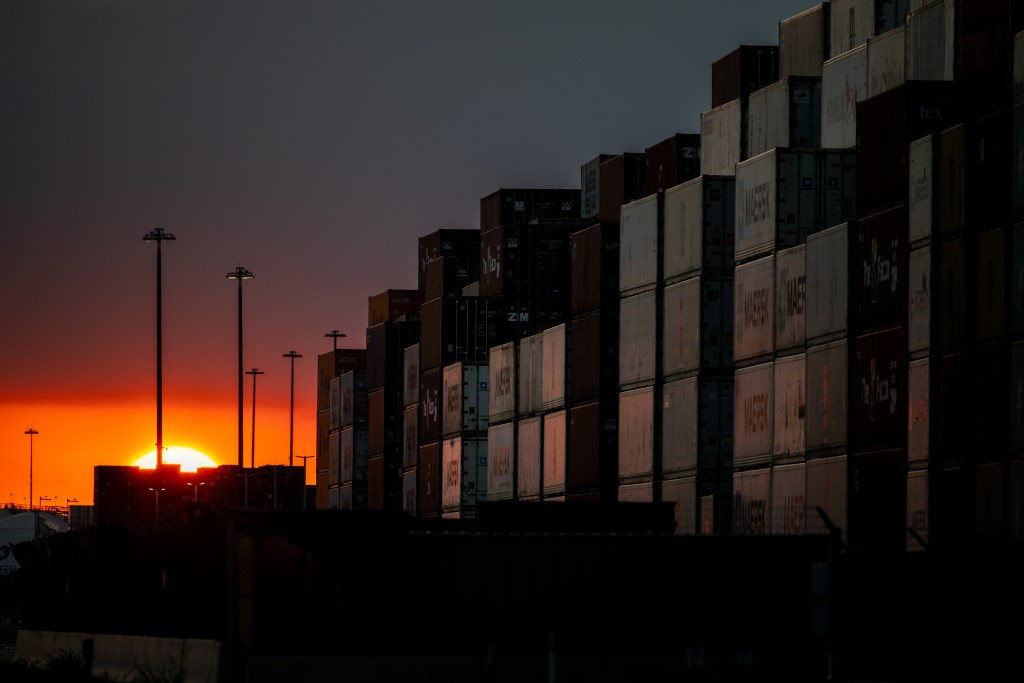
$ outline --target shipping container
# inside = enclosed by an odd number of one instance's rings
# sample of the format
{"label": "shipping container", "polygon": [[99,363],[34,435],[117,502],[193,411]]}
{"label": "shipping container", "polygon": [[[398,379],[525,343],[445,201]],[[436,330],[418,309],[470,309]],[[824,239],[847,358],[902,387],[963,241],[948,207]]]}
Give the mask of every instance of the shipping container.
{"label": "shipping container", "polygon": [[516,500],[523,501],[539,500],[541,496],[541,477],[543,438],[543,425],[541,417],[531,417],[517,421],[517,427],[515,461]]}
{"label": "shipping container", "polygon": [[1013,113],[1013,124],[1011,156],[1014,161],[1012,162],[1013,210],[1015,218],[1019,219],[1024,212],[1024,104],[1015,107]]}
{"label": "shipping container", "polygon": [[957,79],[980,81],[990,80],[1009,81],[1012,58],[1012,43],[1015,32],[1021,29],[1019,8],[1014,0],[963,0],[956,3],[956,54],[957,62],[955,75]]}
{"label": "shipping container", "polygon": [[960,123],[944,130],[939,134],[938,153],[938,161],[936,175],[939,190],[937,198],[938,232],[945,238],[959,235],[965,228],[965,155],[966,133],[964,124]]}
{"label": "shipping container", "polygon": [[419,385],[420,375],[419,352],[419,343],[408,346],[404,351],[403,396],[403,405],[409,406],[418,402],[419,398]]}
{"label": "shipping container", "polygon": [[619,383],[622,388],[643,384],[653,383],[656,373],[658,320],[659,312],[657,307],[658,297],[654,290],[622,298],[620,306],[619,323]]}
{"label": "shipping container", "polygon": [[827,534],[833,531],[839,535],[840,542],[845,542],[848,531],[846,523],[847,502],[847,455],[832,456],[807,460],[805,470],[807,511],[805,517],[807,534]]}
{"label": "shipping container", "polygon": [[875,0],[832,0],[830,4],[830,56],[834,58],[866,44],[868,39],[875,35]]}
{"label": "shipping container", "polygon": [[754,261],[736,266],[734,275],[733,340],[733,357],[736,365],[748,364],[773,353],[774,349],[775,279],[774,273],[775,261],[774,256],[768,255]]}
{"label": "shipping container", "polygon": [[573,320],[570,325],[570,337],[572,341],[569,350],[569,385],[571,402],[579,403],[617,395],[619,387],[619,314],[617,306],[613,312],[596,311]]}
{"label": "shipping container", "polygon": [[856,439],[855,445],[858,450],[904,445],[906,438],[906,353],[905,327],[894,327],[886,330],[863,334],[855,337],[854,375],[852,379],[854,400],[851,409],[851,429],[850,436]]}
{"label": "shipping container", "polygon": [[[512,310],[512,306],[500,298],[462,297],[458,299],[439,298],[424,302],[421,308],[420,356],[419,363],[421,371],[443,367],[459,361],[474,362],[487,362],[489,346],[504,343],[513,326],[505,320],[524,318],[528,323],[530,310],[524,313]],[[532,313],[536,316],[541,305],[539,301],[534,303]]]}
{"label": "shipping container", "polygon": [[420,441],[418,431],[419,421],[418,408],[419,410],[418,402],[409,406],[406,406],[403,412],[402,425],[403,432],[402,443],[402,467],[407,469],[416,467]]}
{"label": "shipping container", "polygon": [[328,509],[336,510],[337,509],[342,509],[342,490],[338,487],[328,488]]}
{"label": "shipping container", "polygon": [[934,346],[932,330],[933,308],[936,300],[933,294],[934,286],[931,269],[933,247],[926,245],[910,251],[908,270],[908,310],[907,314],[908,352],[911,357],[918,357],[929,353]]}
{"label": "shipping container", "polygon": [[773,466],[771,474],[771,510],[770,514],[772,535],[802,535],[806,533],[806,467],[804,462]]}
{"label": "shipping container", "polygon": [[620,483],[630,480],[644,478],[649,479],[653,475],[655,462],[655,390],[653,386],[649,386],[621,392],[619,400],[618,435],[619,439],[618,454],[618,471]]}
{"label": "shipping container", "polygon": [[327,410],[317,413],[316,452],[316,472],[327,472],[329,464],[328,460],[329,456],[329,415]]}
{"label": "shipping container", "polygon": [[822,69],[821,144],[823,148],[844,149],[857,147],[857,103],[867,98],[868,83],[867,46],[863,45],[833,57],[825,62]]}
{"label": "shipping container", "polygon": [[1003,469],[1001,463],[992,463],[976,466],[974,470],[974,531],[976,538],[992,541],[997,539],[1001,541],[1005,536],[1006,529],[1004,515],[1005,497],[1004,492]]}
{"label": "shipping container", "polygon": [[419,417],[418,432],[421,446],[427,442],[436,441],[441,437],[443,414],[443,371],[439,368],[433,368],[422,373],[420,380],[420,398],[418,404],[418,413]]}
{"label": "shipping container", "polygon": [[849,343],[845,339],[807,347],[806,357],[807,393],[806,448],[808,453],[833,454],[846,451],[848,414]]}
{"label": "shipping container", "polygon": [[402,477],[403,485],[402,511],[414,518],[417,516],[418,480],[418,473],[415,467],[403,471]]}
{"label": "shipping container", "polygon": [[747,158],[746,144],[747,98],[728,101],[707,111],[701,113],[701,150],[700,175],[735,176],[736,164]]}
{"label": "shipping container", "polygon": [[806,450],[807,405],[806,400],[806,354],[799,354],[777,358],[774,362],[774,372],[773,387],[774,394],[773,405],[774,420],[773,429],[773,460],[777,462],[790,460],[795,456],[803,456]]}
{"label": "shipping container", "polygon": [[498,226],[482,235],[480,251],[480,294],[485,297],[503,297],[515,302],[541,296],[564,298],[567,307],[569,300],[570,274],[566,266],[569,262],[570,235],[576,230],[590,226],[590,221],[572,221],[533,223],[526,225]]}
{"label": "shipping container", "polygon": [[353,370],[343,373],[339,378],[339,388],[341,409],[339,427],[344,427],[354,424],[365,425],[369,419],[369,413],[368,392],[366,384],[366,370]]}
{"label": "shipping container", "polygon": [[938,273],[940,285],[937,291],[938,331],[939,349],[944,352],[961,351],[969,341],[968,311],[966,309],[967,296],[966,292],[967,286],[966,258],[964,239],[960,238],[941,243],[938,252]]}
{"label": "shipping container", "polygon": [[821,122],[822,89],[820,76],[810,77],[790,76],[753,93],[748,98],[747,113],[745,157],[750,158],[777,147],[796,149],[821,149]]}
{"label": "shipping container", "polygon": [[909,464],[921,466],[930,461],[931,431],[934,427],[933,408],[931,397],[932,385],[931,376],[935,365],[930,358],[922,358],[908,363],[908,409],[907,432],[907,459]]}
{"label": "shipping container", "polygon": [[341,381],[339,376],[330,380],[330,391],[328,425],[328,431],[335,431],[341,427],[341,415],[342,411],[341,390]]}
{"label": "shipping container", "polygon": [[909,152],[909,187],[907,207],[908,219],[908,240],[911,246],[920,246],[929,242],[936,231],[938,188],[936,177],[936,160],[940,158],[938,146],[939,137],[934,134],[929,134],[910,143]]}
{"label": "shipping container", "polygon": [[[466,263],[468,282],[477,279],[477,271],[479,259],[479,249],[481,233],[479,229],[461,229],[443,228],[418,237],[418,289],[422,292],[425,288],[424,278],[427,264],[434,259],[444,256],[454,256],[458,262]],[[423,301],[428,300],[433,297],[424,296]]]}
{"label": "shipping container", "polygon": [[491,424],[488,430],[487,445],[488,462],[487,479],[488,501],[506,501],[514,499],[515,489],[516,454],[515,441],[517,424],[512,421],[496,424]]}
{"label": "shipping container", "polygon": [[733,367],[733,274],[701,275],[667,286],[664,292],[663,362],[662,377],[667,379],[692,373],[699,370],[731,371]]}
{"label": "shipping container", "polygon": [[650,196],[696,177],[700,174],[701,137],[699,133],[688,134],[677,133],[645,149],[644,156],[645,165],[643,197]]}
{"label": "shipping container", "polygon": [[573,317],[593,311],[617,308],[619,296],[619,224],[603,222],[573,233],[570,238],[571,277],[570,296],[570,312]]}
{"label": "shipping container", "polygon": [[537,219],[560,218],[576,218],[581,216],[581,190],[568,188],[536,189],[516,189],[502,188],[480,199],[480,223],[481,239],[487,231],[500,226],[523,226]]}
{"label": "shipping container", "polygon": [[488,427],[489,405],[489,377],[488,366],[484,364],[457,363],[445,367],[443,371],[443,393],[445,403],[442,412],[442,436],[448,438],[461,435],[468,437],[486,433]]}
{"label": "shipping container", "polygon": [[649,481],[648,482],[626,483],[620,484],[618,490],[618,501],[625,503],[647,503],[654,502],[654,490],[653,483]]}
{"label": "shipping container", "polygon": [[822,2],[814,5],[798,13],[779,22],[779,78],[784,79],[789,76],[800,76],[821,77],[823,62],[830,58],[831,6],[829,2]]}
{"label": "shipping container", "polygon": [[498,423],[508,421],[514,418],[516,411],[516,399],[517,379],[516,370],[517,350],[515,342],[508,342],[491,348],[489,354],[489,369],[490,379],[488,401],[489,399],[489,418],[492,423]]}
{"label": "shipping container", "polygon": [[1024,341],[1014,341],[1011,346],[1011,412],[1011,450],[1015,455],[1024,451]]}
{"label": "shipping container", "polygon": [[713,61],[711,69],[712,87],[712,107],[716,107],[728,102],[746,97],[751,93],[779,80],[779,45],[740,45],[725,55]]}
{"label": "shipping container", "polygon": [[565,409],[545,414],[543,418],[542,489],[544,498],[564,496],[566,492],[566,473],[568,440],[567,427],[567,415]]}
{"label": "shipping container", "polygon": [[806,341],[805,318],[806,286],[806,245],[798,246],[778,251],[775,257],[775,307],[775,349],[777,353],[794,349],[803,350]]}
{"label": "shipping container", "polygon": [[367,475],[367,466],[369,453],[368,446],[368,431],[366,427],[354,426],[347,426],[340,431],[340,480],[342,484],[352,481],[365,483]]}
{"label": "shipping container", "polygon": [[1017,543],[1024,540],[1024,462],[1015,460],[1008,463],[1008,538]]}
{"label": "shipping container", "polygon": [[417,509],[420,517],[436,517],[440,516],[441,492],[441,445],[439,441],[433,441],[421,445],[417,470],[418,477],[417,486]]}
{"label": "shipping container", "polygon": [[907,494],[906,455],[902,448],[854,453],[850,460],[848,516],[850,550],[863,555],[883,555],[897,557],[906,551],[906,498]]}
{"label": "shipping container", "polygon": [[735,396],[733,432],[734,436],[733,457],[734,467],[741,468],[770,464],[772,459],[774,416],[774,365],[771,361],[754,366],[737,369],[734,376],[734,388]]}
{"label": "shipping container", "polygon": [[564,323],[545,329],[542,334],[542,376],[540,409],[545,410],[559,409],[565,406],[567,390],[567,382],[566,365],[568,358],[569,341],[567,335],[568,327]]}
{"label": "shipping container", "polygon": [[601,163],[600,202],[600,221],[605,222],[616,223],[620,222],[621,206],[644,197],[646,163],[643,152],[626,152]]}
{"label": "shipping container", "polygon": [[480,297],[480,288],[479,281],[478,279],[462,288],[461,293],[462,297]]}
{"label": "shipping container", "polygon": [[541,410],[544,365],[543,360],[543,332],[522,339],[518,345],[518,365],[517,369],[518,383],[518,396],[516,412],[517,416],[525,416],[534,414]]}
{"label": "shipping container", "polygon": [[660,255],[663,239],[663,196],[659,193],[624,205],[621,212],[619,246],[620,265],[619,270],[619,290],[621,296],[653,289],[658,280]]}
{"label": "shipping container", "polygon": [[977,347],[975,364],[970,375],[972,382],[968,395],[973,399],[970,404],[974,414],[972,419],[968,414],[966,427],[969,431],[968,441],[974,463],[989,463],[1004,460],[1010,451],[1008,426],[1012,420],[1011,400],[1018,400],[1011,393],[1011,364],[1009,347],[1001,342]]}
{"label": "shipping container", "polygon": [[804,317],[805,333],[808,344],[826,341],[844,336],[848,328],[849,294],[849,243],[851,230],[849,223],[843,223],[808,236],[806,243],[806,312]]}
{"label": "shipping container", "polygon": [[466,287],[475,282],[479,282],[479,268],[481,261],[479,255],[479,245],[471,254],[449,255],[440,256],[427,263],[423,276],[422,301],[428,301],[438,298],[458,298]]}
{"label": "shipping container", "polygon": [[368,327],[373,327],[387,321],[396,321],[403,316],[414,316],[418,314],[421,298],[420,290],[411,289],[389,289],[368,297]]}
{"label": "shipping container", "polygon": [[1015,34],[1013,44],[1013,61],[1012,72],[1013,94],[1012,103],[1014,106],[1024,104],[1024,30]]}
{"label": "shipping container", "polygon": [[371,390],[390,385],[397,387],[400,392],[403,385],[404,365],[404,351],[408,346],[420,342],[420,321],[416,320],[384,321],[366,329],[366,378],[367,388]]}
{"label": "shipping container", "polygon": [[892,90],[906,82],[906,65],[905,46],[906,42],[905,27],[901,26],[887,31],[874,37],[868,39],[867,46],[868,80],[868,90],[867,97],[871,98]]}
{"label": "shipping container", "polygon": [[694,475],[686,477],[670,478],[661,481],[661,501],[673,504],[676,535],[695,535],[698,528],[698,510],[697,479]]}
{"label": "shipping container", "polygon": [[976,318],[976,340],[980,342],[989,342],[1002,340],[1006,329],[1005,314],[1006,294],[1005,290],[1006,262],[1007,247],[1006,242],[1006,231],[1002,228],[996,228],[978,236],[977,249],[977,267],[975,272],[976,286],[975,284],[976,300],[974,310]]}
{"label": "shipping container", "polygon": [[1006,171],[1020,161],[1013,155],[1007,142],[1011,139],[1013,122],[1008,110],[999,109],[991,112],[986,112],[969,126],[965,149],[965,177],[966,187],[964,191],[965,214],[970,217],[970,227],[973,232],[982,232],[1003,227],[1011,220],[1012,208],[1011,194],[1012,188],[1010,174]]}
{"label": "shipping container", "polygon": [[442,445],[442,513],[459,512],[462,519],[475,517],[478,504],[487,500],[487,437],[466,437],[446,438]]}
{"label": "shipping container", "polygon": [[936,0],[908,13],[906,19],[906,79],[911,80],[933,80],[952,81],[955,76],[955,4],[954,0]]}
{"label": "shipping container", "polygon": [[770,467],[761,468],[734,472],[733,478],[733,533],[737,535],[768,535],[772,530],[771,511],[771,487],[772,471]]}
{"label": "shipping container", "polygon": [[731,471],[733,463],[732,455],[734,398],[733,393],[733,377],[729,376],[692,377],[664,383],[662,403],[662,445],[661,472],[664,477],[699,474],[719,474]]}
{"label": "shipping container", "polygon": [[318,355],[318,366],[317,370],[318,376],[317,412],[327,411],[329,407],[330,391],[330,380],[341,375],[350,370],[366,370],[366,351],[362,349],[337,349],[337,350]]}
{"label": "shipping container", "polygon": [[401,421],[404,411],[401,400],[401,392],[395,387],[381,387],[369,391],[369,451],[372,456],[383,453],[388,455],[389,461],[396,460],[400,456],[401,442],[403,435]]}
{"label": "shipping container", "polygon": [[329,509],[330,502],[328,484],[328,472],[325,468],[323,471],[318,471],[316,475],[315,504],[316,509],[321,510]]}
{"label": "shipping container", "polygon": [[921,552],[928,549],[928,524],[929,520],[928,509],[928,473],[927,468],[907,471],[907,494],[906,525],[907,529],[906,548],[907,552]]}
{"label": "shipping container", "polygon": [[905,324],[907,317],[907,253],[906,238],[907,230],[905,205],[901,203],[895,207],[860,217],[856,224],[856,236],[853,269],[857,274],[856,303],[857,318],[856,331],[862,332],[881,327]]}
{"label": "shipping container", "polygon": [[610,154],[601,154],[581,165],[580,174],[581,200],[581,210],[580,217],[585,218],[598,218],[600,211],[600,201],[601,191],[600,187],[601,173],[601,164],[617,156]]}
{"label": "shipping container", "polygon": [[1018,339],[1024,332],[1024,223],[1015,223],[1012,229],[1012,238],[1010,260],[1009,290],[1006,295],[1010,299],[1009,306],[1009,313],[1010,317],[1009,326],[1013,338]]}
{"label": "shipping container", "polygon": [[566,459],[566,493],[571,497],[594,493],[599,501],[614,501],[618,478],[618,397],[616,393],[610,398],[574,405],[570,408],[568,433],[569,443]]}
{"label": "shipping container", "polygon": [[378,455],[369,457],[367,482],[368,496],[367,508],[370,510],[384,510],[386,506],[387,487],[385,465],[385,460],[383,455]]}
{"label": "shipping container", "polygon": [[340,469],[341,453],[340,431],[335,430],[329,434],[328,457],[328,487],[337,486],[342,482]]}
{"label": "shipping container", "polygon": [[705,175],[667,189],[664,194],[664,223],[663,278],[666,285],[693,275],[709,271],[731,272],[734,266],[735,235],[734,230],[735,176],[711,176]]}
{"label": "shipping container", "polygon": [[937,384],[932,393],[936,404],[932,412],[937,418],[938,424],[933,426],[931,434],[934,438],[929,454],[939,467],[958,466],[967,461],[969,444],[967,437],[972,431],[969,416],[973,416],[971,399],[968,393],[971,384],[967,359],[960,351],[941,356],[937,361],[938,368],[932,373]]}

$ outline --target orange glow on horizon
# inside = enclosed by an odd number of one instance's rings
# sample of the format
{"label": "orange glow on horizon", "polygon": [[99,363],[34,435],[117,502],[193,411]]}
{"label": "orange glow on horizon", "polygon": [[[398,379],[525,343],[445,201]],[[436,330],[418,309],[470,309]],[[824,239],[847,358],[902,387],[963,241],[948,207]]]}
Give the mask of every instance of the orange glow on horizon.
{"label": "orange glow on horizon", "polygon": [[[219,463],[205,453],[189,447],[181,446],[165,447],[165,453],[163,459],[163,464],[180,464],[182,472],[194,472],[201,467],[217,467]],[[148,453],[138,458],[132,465],[145,469],[156,469],[156,448]]]}

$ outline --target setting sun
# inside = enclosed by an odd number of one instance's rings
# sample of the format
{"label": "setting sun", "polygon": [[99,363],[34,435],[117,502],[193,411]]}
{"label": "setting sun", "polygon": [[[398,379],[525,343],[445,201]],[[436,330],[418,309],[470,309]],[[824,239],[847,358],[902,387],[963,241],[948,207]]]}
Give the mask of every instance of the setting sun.
{"label": "setting sun", "polygon": [[[192,448],[180,446],[171,446],[166,448],[163,460],[164,464],[181,464],[181,472],[194,472],[201,467],[217,467],[218,463],[209,456]],[[146,469],[156,469],[156,450],[154,449],[136,460],[132,465]]]}

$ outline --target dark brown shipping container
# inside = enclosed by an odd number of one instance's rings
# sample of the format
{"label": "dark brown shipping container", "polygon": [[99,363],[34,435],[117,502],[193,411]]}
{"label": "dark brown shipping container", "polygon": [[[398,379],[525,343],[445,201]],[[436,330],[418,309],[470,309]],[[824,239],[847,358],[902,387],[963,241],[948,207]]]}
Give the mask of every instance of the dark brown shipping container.
{"label": "dark brown shipping container", "polygon": [[401,403],[401,392],[395,387],[385,387],[369,390],[368,451],[371,456],[383,453],[390,458],[400,453],[402,432],[401,425],[404,409]]}
{"label": "dark brown shipping container", "polygon": [[729,53],[712,62],[712,78],[711,109],[746,96],[779,80],[779,47],[775,45],[741,45]]}
{"label": "dark brown shipping container", "polygon": [[569,447],[566,457],[566,496],[573,497],[589,494],[596,496],[596,500],[611,502],[617,500],[618,453],[618,393],[613,393],[602,400],[574,406],[570,410]]}
{"label": "dark brown shipping container", "polygon": [[330,397],[330,380],[352,370],[366,370],[366,349],[338,349],[333,351],[318,355],[317,408],[318,412],[328,410]]}
{"label": "dark brown shipping container", "polygon": [[967,549],[963,547],[964,542],[976,543],[968,540],[974,516],[973,497],[973,467],[968,465],[934,467],[935,476],[930,476],[929,509],[930,513],[929,546],[937,552],[949,553]]}
{"label": "dark brown shipping container", "polygon": [[937,271],[935,294],[937,300],[938,322],[937,336],[940,350],[944,352],[961,351],[968,342],[970,327],[966,305],[967,297],[967,258],[964,239],[960,238],[939,244],[937,264],[933,266],[933,271]]}
{"label": "dark brown shipping container", "polygon": [[935,444],[929,449],[937,467],[957,466],[969,460],[968,447],[968,437],[972,432],[969,417],[972,413],[971,407],[974,403],[969,393],[970,379],[968,360],[963,353],[952,353],[938,358],[937,387],[934,392],[936,407],[933,412],[938,418],[938,425],[934,428]]}
{"label": "dark brown shipping container", "polygon": [[368,478],[368,510],[383,510],[385,503],[385,476],[384,457],[380,455],[369,457]]}
{"label": "dark brown shipping container", "polygon": [[417,510],[420,517],[437,517],[440,511],[441,489],[440,441],[432,441],[421,445],[417,470],[418,478],[417,486],[418,490]]}
{"label": "dark brown shipping container", "polygon": [[406,347],[420,342],[420,322],[418,318],[410,320],[385,321],[368,328],[366,332],[367,347],[366,352],[366,387],[371,390],[387,385],[392,385],[401,389],[404,372],[404,352]]}
{"label": "dark brown shipping container", "polygon": [[700,151],[701,137],[700,133],[677,133],[645,149],[644,197],[648,196],[695,178],[700,174]]}
{"label": "dark brown shipping container", "polygon": [[481,244],[480,295],[484,297],[503,296],[511,301],[525,301],[539,297],[563,296],[568,303],[570,237],[575,231],[591,226],[591,221],[576,220],[566,222],[536,223],[525,226],[502,226],[489,231],[483,235]]}
{"label": "dark brown shipping container", "polygon": [[907,286],[908,251],[907,246],[908,229],[905,205],[901,203],[892,208],[864,216],[856,222],[855,255],[851,270],[855,287],[853,294],[855,300],[853,309],[857,314],[855,329],[859,333],[882,327],[906,324],[908,299]]}
{"label": "dark brown shipping container", "polygon": [[481,297],[462,297],[458,298],[438,298],[425,302],[421,308],[420,363],[421,371],[442,367],[458,361],[483,362],[488,360],[490,346],[499,344],[508,333],[510,312],[505,309],[502,299],[489,299]]}
{"label": "dark brown shipping container", "polygon": [[936,201],[938,233],[944,237],[959,235],[963,231],[965,223],[965,126],[961,123],[946,129],[939,134],[938,157],[935,167],[936,183]]}
{"label": "dark brown shipping container", "polygon": [[443,387],[443,368],[433,368],[422,373],[420,380],[419,421],[418,427],[420,444],[438,440],[441,434],[442,406],[441,398]]}
{"label": "dark brown shipping container", "polygon": [[502,188],[480,199],[480,229],[482,233],[499,226],[525,225],[537,219],[560,218],[579,218],[581,214],[581,189],[508,189]]}
{"label": "dark brown shipping container", "polygon": [[419,290],[401,289],[389,289],[368,298],[368,327],[372,327],[386,321],[394,321],[404,316],[414,316],[418,314],[421,301],[421,295]]}
{"label": "dark brown shipping container", "polygon": [[1001,462],[1010,455],[1011,415],[1011,402],[1021,400],[1012,393],[1010,356],[1009,345],[1000,342],[992,345],[979,347],[974,370],[970,375],[974,385],[968,396],[976,417],[972,421],[975,435],[970,440],[969,452],[975,464]]}
{"label": "dark brown shipping container", "polygon": [[569,397],[571,402],[580,403],[598,399],[618,392],[619,370],[619,315],[617,309],[610,311],[598,311],[573,319],[570,324],[570,337],[572,341],[569,351]]}
{"label": "dark brown shipping container", "polygon": [[427,301],[439,298],[458,298],[465,287],[478,280],[480,263],[479,254],[479,246],[471,256],[459,255],[446,255],[435,258],[426,265],[423,277],[423,300]]}
{"label": "dark brown shipping container", "polygon": [[857,450],[891,447],[905,445],[907,432],[906,410],[907,396],[906,339],[904,327],[900,326],[881,331],[860,335],[855,338],[854,375],[850,384],[852,388],[850,444]]}
{"label": "dark brown shipping container", "polygon": [[[418,241],[418,290],[424,291],[424,276],[427,263],[441,256],[453,256],[464,259],[469,264],[474,264],[479,261],[480,229],[458,229],[444,228],[420,237]],[[475,271],[478,266],[472,265],[470,268],[469,283],[476,279]],[[432,298],[425,296],[424,301]]]}
{"label": "dark brown shipping container", "polygon": [[800,76],[821,77],[824,62],[830,57],[830,37],[831,33],[830,18],[831,3],[822,2],[779,22],[779,80],[792,76]]}
{"label": "dark brown shipping container", "polygon": [[1010,83],[1014,33],[1020,29],[1021,12],[1019,7],[1014,11],[1014,5],[1019,5],[1019,0],[967,0],[956,3],[956,56],[955,77],[959,80],[981,79],[986,78],[1005,87]]}
{"label": "dark brown shipping container", "polygon": [[977,243],[977,263],[974,289],[976,293],[974,312],[976,319],[975,328],[977,341],[986,342],[1002,341],[1007,328],[1006,319],[1007,262],[1010,251],[1007,239],[1007,230],[998,228],[979,235]]}
{"label": "dark brown shipping container", "polygon": [[1008,110],[999,110],[984,116],[968,127],[968,148],[965,155],[966,172],[965,211],[970,218],[970,230],[976,233],[1009,224],[1012,213],[1012,170],[1016,161],[1015,154],[1011,159],[1013,114]]}
{"label": "dark brown shipping container", "polygon": [[570,312],[573,317],[592,311],[617,308],[619,296],[619,224],[602,222],[574,233],[571,237],[570,257],[571,261]]}
{"label": "dark brown shipping container", "polygon": [[646,164],[644,153],[629,152],[617,156],[601,164],[600,195],[600,210],[598,218],[603,222],[619,223],[621,214],[621,206],[644,197]]}
{"label": "dark brown shipping container", "polygon": [[854,453],[850,460],[848,518],[849,531],[848,536],[850,550],[862,554],[877,554],[899,556],[906,550],[906,458],[905,449],[896,449]]}

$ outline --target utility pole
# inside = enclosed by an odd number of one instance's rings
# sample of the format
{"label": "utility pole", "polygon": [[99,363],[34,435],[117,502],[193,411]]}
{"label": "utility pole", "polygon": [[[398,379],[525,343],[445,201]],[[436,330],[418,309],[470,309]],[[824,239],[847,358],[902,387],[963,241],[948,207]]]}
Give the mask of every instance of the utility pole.
{"label": "utility pole", "polygon": [[163,451],[162,422],[162,251],[161,247],[162,242],[176,239],[173,234],[164,232],[163,228],[157,228],[143,236],[144,241],[150,242],[155,241],[157,245],[157,294],[156,311],[157,315],[156,342],[157,361],[156,368],[157,414],[156,467],[159,472],[162,465]]}
{"label": "utility pole", "polygon": [[33,509],[31,503],[33,499],[33,440],[34,436],[40,433],[32,428],[28,428],[24,433],[30,436],[30,481],[29,504],[29,510]]}
{"label": "utility pole", "polygon": [[302,358],[301,354],[297,354],[293,349],[282,356],[291,359],[291,377],[290,400],[290,420],[289,443],[289,467],[293,467],[293,444],[294,422],[294,364],[295,358]]}
{"label": "utility pole", "polygon": [[347,335],[335,329],[330,332],[325,334],[324,337],[333,337],[333,349],[336,353],[337,349],[337,339],[340,337],[346,337]]}
{"label": "utility pole", "polygon": [[252,431],[251,442],[251,456],[250,467],[255,468],[254,462],[255,440],[256,393],[256,376],[266,374],[255,367],[245,373],[253,376],[252,409],[252,422],[251,427]]}
{"label": "utility pole", "polygon": [[238,281],[238,464],[239,468],[244,468],[243,433],[243,389],[244,371],[243,359],[242,286],[243,280],[255,278],[253,273],[239,265],[234,271],[227,274],[227,279],[234,279]]}

